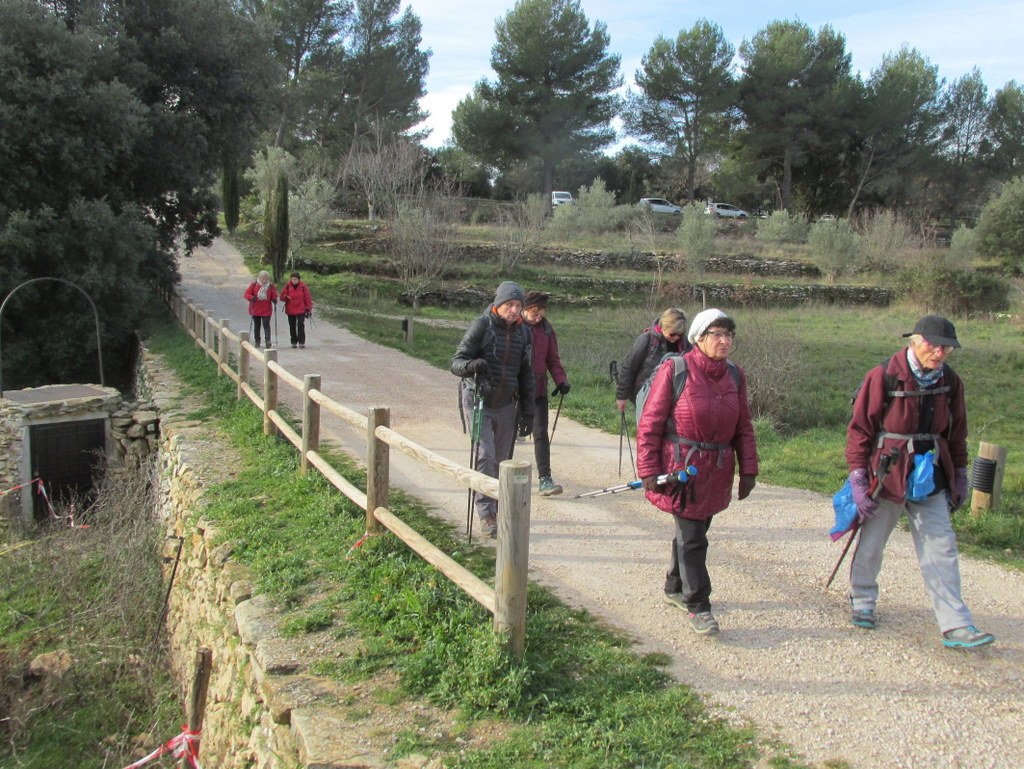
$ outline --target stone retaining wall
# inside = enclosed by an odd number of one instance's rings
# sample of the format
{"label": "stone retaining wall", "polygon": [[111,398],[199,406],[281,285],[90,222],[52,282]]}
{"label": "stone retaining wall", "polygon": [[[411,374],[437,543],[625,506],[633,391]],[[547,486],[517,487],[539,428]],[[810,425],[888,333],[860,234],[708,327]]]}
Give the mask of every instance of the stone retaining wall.
{"label": "stone retaining wall", "polygon": [[160,479],[160,511],[168,531],[164,555],[166,578],[170,578],[180,537],[184,538],[170,598],[166,625],[175,675],[181,686],[182,701],[187,701],[196,649],[204,646],[212,650],[213,663],[200,756],[204,767],[220,769],[335,769],[359,767],[406,769],[437,769],[438,765],[418,755],[390,764],[349,720],[343,704],[353,697],[342,685],[308,673],[312,662],[323,658],[323,648],[329,644],[334,657],[358,653],[352,642],[340,642],[328,633],[283,638],[276,608],[265,596],[255,594],[249,570],[232,560],[232,545],[221,540],[215,527],[202,514],[207,504],[206,489],[230,479],[234,465],[229,447],[204,425],[188,417],[189,404],[181,402],[176,380],[157,358],[143,350],[138,388],[150,396],[160,413],[159,473]]}

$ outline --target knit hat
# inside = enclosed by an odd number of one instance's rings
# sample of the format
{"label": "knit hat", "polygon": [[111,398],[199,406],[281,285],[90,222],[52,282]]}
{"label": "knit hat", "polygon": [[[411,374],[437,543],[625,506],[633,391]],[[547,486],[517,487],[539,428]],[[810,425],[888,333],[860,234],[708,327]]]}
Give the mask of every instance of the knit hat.
{"label": "knit hat", "polygon": [[902,336],[907,337],[917,334],[921,336],[930,343],[937,346],[950,346],[956,348],[962,347],[957,339],[955,327],[953,323],[944,317],[936,315],[929,315],[918,320],[912,332],[907,333]]}
{"label": "knit hat", "polygon": [[702,311],[696,314],[690,327],[687,337],[691,343],[695,343],[715,321],[724,318],[728,318],[728,315],[719,309],[711,308]]}
{"label": "knit hat", "polygon": [[546,292],[535,291],[528,291],[525,296],[524,309],[530,307],[536,307],[544,309],[547,307],[549,296]]}
{"label": "knit hat", "polygon": [[525,302],[525,294],[523,290],[517,283],[510,281],[504,281],[498,286],[493,303],[493,307],[498,307],[507,302],[516,300],[520,302]]}

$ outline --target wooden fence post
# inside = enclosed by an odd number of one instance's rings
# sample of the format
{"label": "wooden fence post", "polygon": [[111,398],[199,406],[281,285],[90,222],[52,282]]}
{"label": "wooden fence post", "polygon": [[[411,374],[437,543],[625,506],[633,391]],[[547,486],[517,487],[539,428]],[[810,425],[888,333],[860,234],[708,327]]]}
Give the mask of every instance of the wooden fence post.
{"label": "wooden fence post", "polygon": [[525,623],[527,603],[527,574],[529,555],[529,540],[532,464],[521,460],[505,460],[499,466],[498,529],[496,548],[495,601],[494,630],[500,633],[508,633],[510,651],[517,660],[521,659],[525,650]]}
{"label": "wooden fence post", "polygon": [[319,451],[320,427],[320,405],[309,397],[309,392],[314,389],[319,390],[321,386],[322,376],[318,374],[306,374],[304,378],[302,435],[300,453],[300,472],[305,475],[309,469],[309,461],[306,454],[311,450]]}
{"label": "wooden fence post", "polygon": [[402,327],[404,334],[404,341],[410,344],[413,340],[413,318],[409,317],[404,317],[402,323]]}
{"label": "wooden fence post", "polygon": [[[210,649],[203,647],[197,650],[195,661],[196,667],[192,683],[187,720],[187,728],[191,734],[200,734],[203,728],[209,681],[212,668],[212,653]],[[195,766],[187,750],[182,757],[179,765],[180,769],[191,769]],[[196,742],[194,752],[197,757],[199,750],[199,742]]]}
{"label": "wooden fence post", "polygon": [[972,495],[972,514],[979,517],[984,510],[998,510],[1001,497],[1001,487],[1003,480],[1008,451],[1006,447],[986,442],[979,442],[978,458],[994,461],[991,491],[974,489]]}
{"label": "wooden fence post", "polygon": [[278,385],[278,377],[271,369],[270,363],[277,361],[278,350],[274,349],[266,349],[263,354],[264,362],[264,368],[263,397],[264,401],[263,420],[263,431],[266,436],[275,435],[277,430],[270,417],[269,412],[277,409]]}
{"label": "wooden fence post", "polygon": [[230,326],[229,319],[220,319],[220,329],[218,337],[218,369],[217,371],[218,377],[225,374],[224,369],[228,363],[228,342],[227,335]]}
{"label": "wooden fence post", "polygon": [[389,464],[390,446],[374,434],[377,426],[390,427],[390,411],[389,407],[375,406],[368,410],[367,451],[367,489],[366,532],[378,532],[382,526],[372,514],[377,507],[387,507],[389,503]]}
{"label": "wooden fence post", "polygon": [[239,333],[238,375],[239,376],[236,397],[240,401],[244,396],[243,387],[243,383],[248,383],[250,354],[245,345],[249,343],[250,333],[248,330]]}

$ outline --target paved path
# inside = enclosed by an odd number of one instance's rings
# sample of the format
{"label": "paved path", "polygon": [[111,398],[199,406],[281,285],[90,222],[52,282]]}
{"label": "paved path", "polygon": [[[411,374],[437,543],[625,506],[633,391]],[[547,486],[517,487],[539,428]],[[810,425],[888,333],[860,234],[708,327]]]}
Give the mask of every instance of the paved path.
{"label": "paved path", "polygon": [[[673,526],[636,492],[587,500],[571,500],[570,495],[617,481],[618,438],[571,422],[562,415],[552,451],[554,477],[567,488],[564,497],[533,498],[530,552],[531,578],[556,590],[569,604],[584,607],[635,638],[640,649],[667,653],[676,677],[697,689],[730,720],[755,722],[763,733],[785,740],[812,761],[844,760],[857,769],[878,767],[1022,769],[1024,759],[1024,576],[981,561],[963,561],[964,591],[978,625],[998,635],[997,645],[971,654],[942,649],[906,531],[893,533],[882,574],[881,626],[874,633],[849,626],[842,574],[827,595],[821,587],[840,550],[825,534],[832,521],[829,498],[809,492],[759,485],[750,497],[717,516],[710,532],[709,564],[715,588],[713,602],[723,633],[714,639],[696,637],[687,628],[684,615],[661,601],[661,587]],[[374,404],[391,405],[393,428],[432,450],[464,463],[469,450],[456,413],[456,378],[390,348],[379,347],[317,317],[305,350],[280,349],[278,361],[296,375],[320,373],[325,393],[359,412]],[[238,331],[249,323],[242,293],[251,279],[235,249],[219,241],[181,263],[183,293]],[[393,451],[392,481],[434,507],[438,514],[462,526],[465,520],[465,491]],[[365,437],[328,418],[324,429],[361,455]],[[517,457],[532,459],[531,444],[518,446]]]}

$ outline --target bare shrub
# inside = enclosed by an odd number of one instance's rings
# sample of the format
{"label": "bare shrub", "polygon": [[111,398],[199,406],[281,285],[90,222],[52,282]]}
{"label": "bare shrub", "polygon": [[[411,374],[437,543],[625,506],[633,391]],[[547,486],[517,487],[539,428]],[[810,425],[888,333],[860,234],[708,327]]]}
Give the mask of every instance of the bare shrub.
{"label": "bare shrub", "polygon": [[371,221],[379,217],[390,220],[397,217],[401,200],[419,196],[427,185],[429,163],[422,149],[407,138],[400,136],[385,136],[382,132],[378,132],[372,145],[348,157],[343,179],[350,179],[367,200],[368,217]]}
{"label": "bare shrub", "polygon": [[888,210],[870,212],[862,216],[855,223],[856,228],[860,233],[860,245],[859,252],[861,265],[867,269],[880,272],[889,272],[898,266],[900,254],[911,245],[914,239],[910,225]]}
{"label": "bare shrub", "polygon": [[776,429],[782,429],[800,406],[799,393],[794,391],[794,383],[806,380],[806,352],[797,338],[781,332],[768,320],[755,316],[738,328],[735,358],[742,366],[747,377],[748,393],[752,415],[756,419],[768,419]]}
{"label": "bare shrub", "polygon": [[439,192],[422,189],[416,196],[401,200],[390,228],[390,252],[398,275],[414,309],[418,309],[421,297],[449,268],[457,252],[456,236],[460,209],[452,196]]}
{"label": "bare shrub", "polygon": [[507,273],[515,268],[525,256],[537,248],[543,236],[545,219],[547,214],[548,204],[541,194],[531,194],[524,200],[519,200],[508,206],[502,207],[498,212],[500,230],[499,257],[503,272]]}

